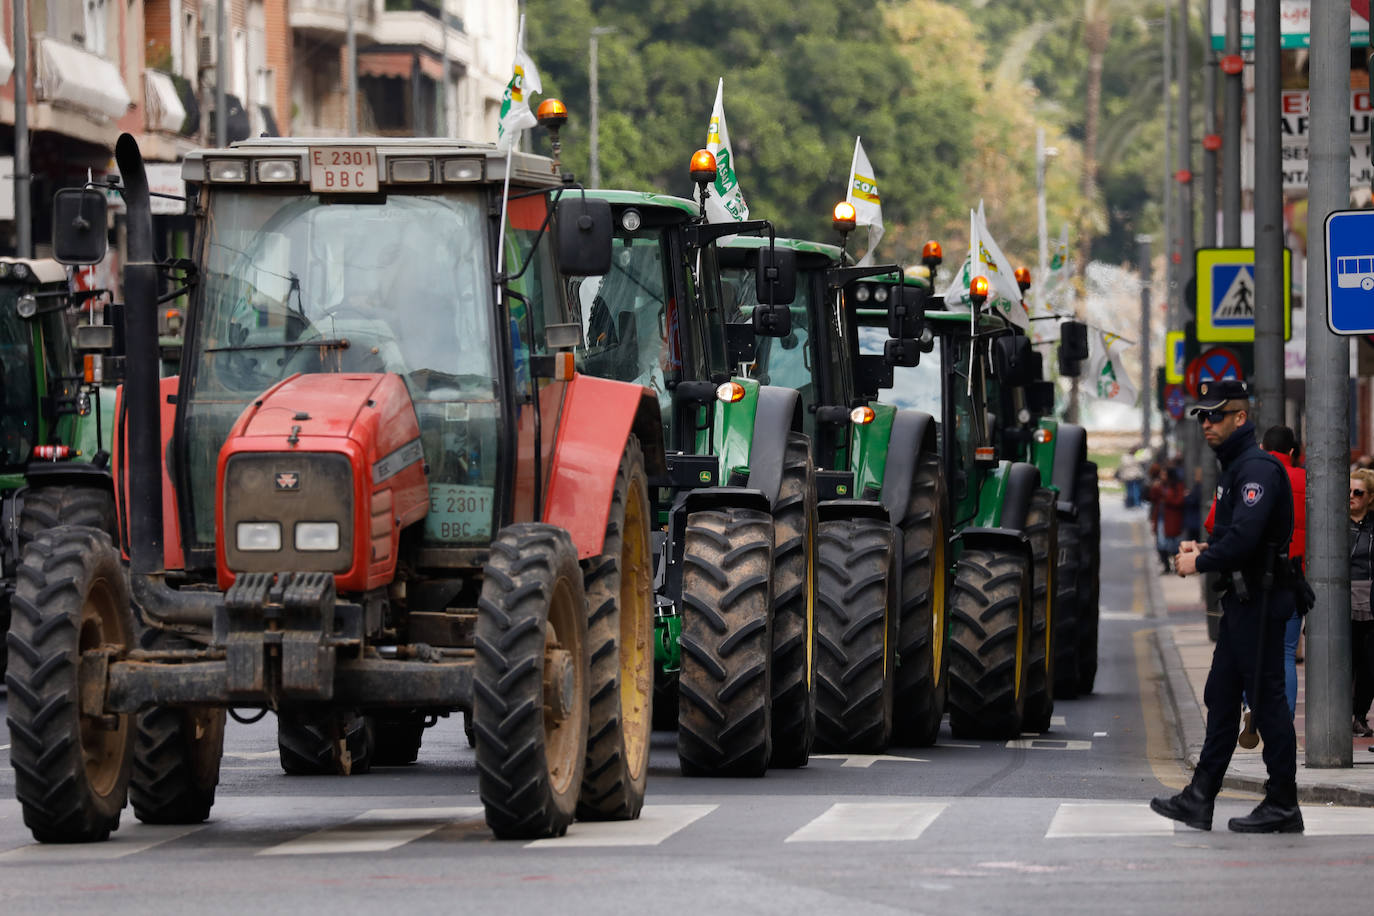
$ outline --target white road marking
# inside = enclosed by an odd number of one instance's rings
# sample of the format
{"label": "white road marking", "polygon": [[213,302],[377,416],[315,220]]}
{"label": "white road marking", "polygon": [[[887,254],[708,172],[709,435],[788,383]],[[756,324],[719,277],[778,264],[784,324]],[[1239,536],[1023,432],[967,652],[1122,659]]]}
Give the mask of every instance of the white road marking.
{"label": "white road marking", "polygon": [[930,762],[926,759],[882,754],[876,755],[850,754],[812,754],[810,759],[842,760],[841,768],[870,768],[875,762],[884,761],[889,761],[911,763],[923,763]]}
{"label": "white road marking", "polygon": [[947,803],[890,803],[835,803],[825,812],[794,832],[785,842],[852,842],[916,840],[947,807]]}
{"label": "white road marking", "polygon": [[[934,746],[945,748],[981,749],[984,745],[978,744],[948,743],[942,742]],[[812,755],[813,757],[818,755]]]}
{"label": "white road marking", "polygon": [[574,822],[564,837],[535,840],[526,844],[525,848],[655,846],[719,807],[715,804],[687,804],[683,805],[645,805],[638,820],[597,822]]}
{"label": "white road marking", "polygon": [[341,825],[324,829],[259,851],[258,856],[337,854],[350,854],[387,851],[411,842],[452,824],[474,821],[484,822],[484,810],[480,807],[461,807],[443,808],[421,807],[414,808],[372,809]]}
{"label": "white road marking", "polygon": [[1142,619],[1143,613],[1115,611],[1101,611],[1099,614],[1099,620],[1118,621],[1129,621]]}
{"label": "white road marking", "polygon": [[1050,723],[1052,727],[1067,727],[1066,717],[1062,715],[1053,715]]}
{"label": "white road marking", "polygon": [[1156,814],[1144,803],[1061,803],[1045,835],[1046,838],[1174,835],[1175,822]]}
{"label": "white road marking", "polygon": [[1361,807],[1328,807],[1313,805],[1306,805],[1301,808],[1305,824],[1305,833],[1310,836],[1367,835],[1374,835],[1374,809]]}
{"label": "white road marking", "polygon": [[1010,740],[1006,742],[1006,748],[1011,749],[1067,750],[1074,751],[1091,750],[1092,742],[1088,740],[1060,739],[1033,737]]}
{"label": "white road marking", "polygon": [[139,853],[203,829],[205,824],[164,826],[140,825],[112,833],[110,839],[105,842],[63,845],[37,843],[16,848],[0,854],[0,862],[42,863],[73,863],[116,860]]}
{"label": "white road marking", "polygon": [[1092,734],[1094,738],[1103,737],[1107,737],[1109,732],[1103,731],[1096,731]]}
{"label": "white road marking", "polygon": [[244,760],[249,760],[268,759],[277,760],[280,755],[280,751],[276,750],[271,751],[253,752],[227,753],[222,756],[229,758]]}
{"label": "white road marking", "polygon": [[7,750],[11,748],[11,744],[3,744],[5,745],[0,745],[0,751]]}

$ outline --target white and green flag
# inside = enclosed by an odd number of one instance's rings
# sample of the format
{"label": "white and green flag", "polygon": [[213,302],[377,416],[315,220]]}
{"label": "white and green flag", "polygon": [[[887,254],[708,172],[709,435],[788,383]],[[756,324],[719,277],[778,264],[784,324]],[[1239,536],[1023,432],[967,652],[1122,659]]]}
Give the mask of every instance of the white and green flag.
{"label": "white and green flag", "polygon": [[1126,375],[1121,357],[1122,352],[1130,345],[1118,335],[1094,328],[1090,341],[1090,356],[1084,381],[1090,386],[1089,390],[1101,399],[1135,405],[1139,394]]}
{"label": "white and green flag", "polygon": [[539,73],[533,62],[526,53],[523,46],[524,28],[524,15],[520,19],[513,73],[504,93],[499,116],[497,147],[504,152],[514,149],[523,131],[539,123],[529,105],[531,95],[542,91]]}
{"label": "white and green flag", "polygon": [[707,149],[716,157],[717,173],[711,194],[707,198],[706,206],[708,222],[741,222],[748,219],[749,210],[739,185],[735,170],[735,164],[723,107],[723,78],[719,80],[717,94],[708,128]]}
{"label": "white and green flag", "polygon": [[857,226],[868,226],[867,250],[858,264],[869,265],[874,263],[874,252],[884,233],[880,195],[873,168],[862,146],[860,137],[856,137],[847,192],[847,200],[855,208]]}
{"label": "white and green flag", "polygon": [[970,211],[971,229],[970,253],[955,275],[945,294],[946,307],[952,310],[965,310],[971,307],[968,292],[969,283],[974,276],[983,275],[989,280],[989,296],[985,307],[999,311],[1015,325],[1023,329],[1029,329],[1029,317],[1021,299],[1021,294],[1015,280],[1014,269],[989,232],[986,222],[982,201],[978,210]]}

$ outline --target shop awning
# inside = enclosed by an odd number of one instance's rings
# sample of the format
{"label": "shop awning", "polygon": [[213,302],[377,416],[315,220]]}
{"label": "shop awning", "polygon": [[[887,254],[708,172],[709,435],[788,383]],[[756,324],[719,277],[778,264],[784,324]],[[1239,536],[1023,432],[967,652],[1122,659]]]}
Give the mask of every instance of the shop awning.
{"label": "shop awning", "polygon": [[99,56],[49,38],[38,41],[36,97],[44,101],[70,104],[98,113],[112,120],[118,119],[128,112],[131,101],[118,68],[113,63]]}
{"label": "shop awning", "polygon": [[414,55],[412,51],[377,51],[373,52],[363,52],[358,55],[358,72],[360,77],[376,77],[410,79],[412,74]]}
{"label": "shop awning", "polygon": [[170,75],[160,71],[149,69],[144,71],[145,105],[147,116],[148,129],[179,133],[186,118],[186,110],[181,101],[175,85]]}
{"label": "shop awning", "polygon": [[0,37],[0,85],[4,85],[9,80],[14,68],[14,62],[11,54],[3,37]]}

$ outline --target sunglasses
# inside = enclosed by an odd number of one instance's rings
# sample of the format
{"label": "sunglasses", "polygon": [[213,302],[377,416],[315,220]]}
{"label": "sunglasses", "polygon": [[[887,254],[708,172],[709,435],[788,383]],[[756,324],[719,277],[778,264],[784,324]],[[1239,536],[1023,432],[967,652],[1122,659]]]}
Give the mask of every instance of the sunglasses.
{"label": "sunglasses", "polygon": [[1362,497],[1365,495],[1366,491],[1362,489],[1350,489],[1350,496]]}
{"label": "sunglasses", "polygon": [[1239,410],[1214,409],[1212,410],[1201,410],[1196,412],[1196,417],[1199,423],[1219,424],[1227,414],[1238,413]]}

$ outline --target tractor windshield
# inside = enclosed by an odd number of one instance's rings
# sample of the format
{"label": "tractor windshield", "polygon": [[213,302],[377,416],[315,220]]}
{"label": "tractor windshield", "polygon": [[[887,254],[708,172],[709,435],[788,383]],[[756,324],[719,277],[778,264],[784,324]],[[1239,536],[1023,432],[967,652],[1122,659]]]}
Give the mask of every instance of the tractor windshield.
{"label": "tractor windshield", "polygon": [[[880,392],[878,401],[904,409],[914,409],[928,413],[938,420],[942,418],[942,388],[944,369],[938,348],[930,353],[922,353],[919,364],[915,367],[893,366],[893,386]],[[858,329],[861,355],[882,355],[888,335],[886,327],[865,326]]]}
{"label": "tractor windshield", "polygon": [[0,469],[12,469],[26,462],[35,444],[37,412],[32,344],[33,325],[17,316],[16,305],[22,287],[11,284],[0,284]]}
{"label": "tractor windshield", "polygon": [[489,494],[494,482],[498,405],[492,313],[492,281],[485,227],[486,199],[477,191],[431,195],[388,194],[384,203],[328,202],[312,195],[218,192],[212,199],[204,244],[202,302],[187,372],[190,377],[186,429],[196,542],[213,543],[216,458],[220,447],[242,409],[263,390],[297,373],[348,372],[394,372],[406,379],[419,418],[431,484],[484,489]]}

